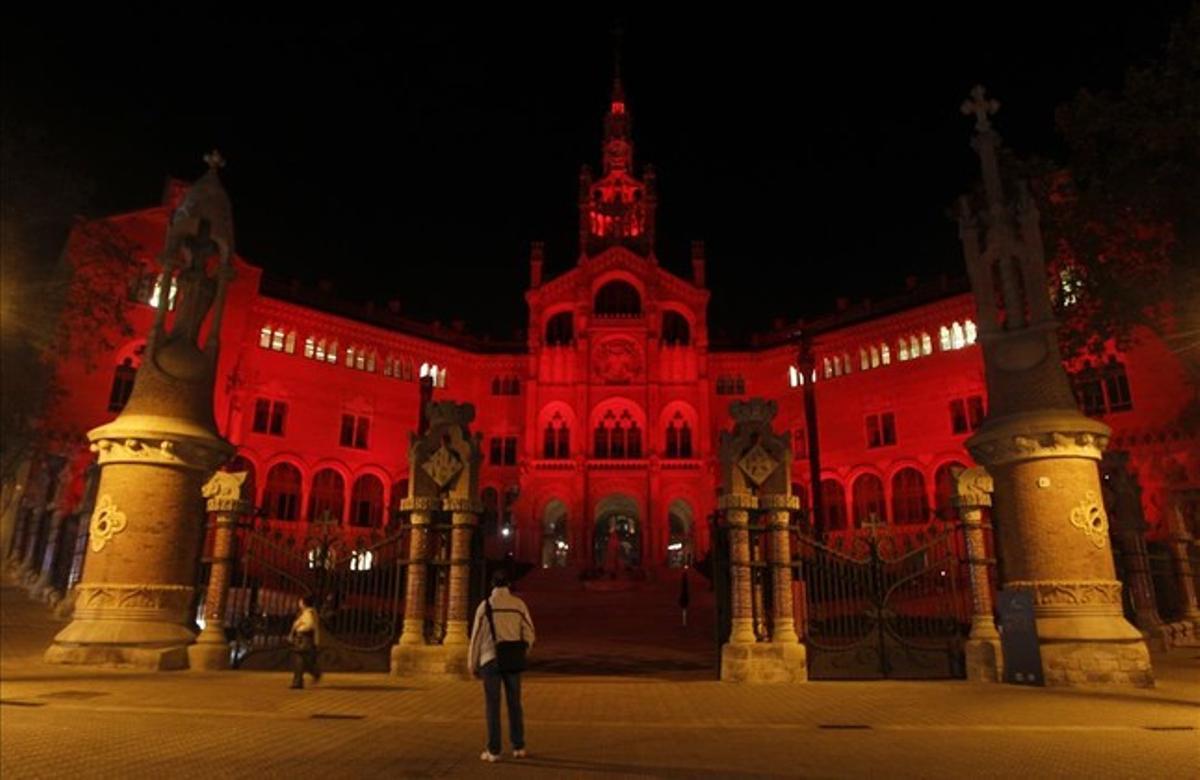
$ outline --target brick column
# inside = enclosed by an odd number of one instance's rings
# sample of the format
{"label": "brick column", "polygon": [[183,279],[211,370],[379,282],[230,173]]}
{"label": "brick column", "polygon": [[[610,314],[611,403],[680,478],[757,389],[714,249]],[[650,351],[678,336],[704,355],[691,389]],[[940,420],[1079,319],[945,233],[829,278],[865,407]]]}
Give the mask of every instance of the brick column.
{"label": "brick column", "polygon": [[445,502],[452,513],[452,521],[449,581],[449,596],[447,626],[444,645],[468,644],[468,608],[471,542],[480,509],[467,499],[449,499]]}
{"label": "brick column", "polygon": [[790,508],[798,508],[798,499],[793,496],[773,496],[763,496],[760,503],[771,509],[769,517],[770,568],[772,576],[773,596],[773,609],[771,642],[776,643],[795,643],[799,641],[795,625],[795,616],[793,599],[790,541],[789,528]]}
{"label": "brick column", "polygon": [[432,511],[439,502],[437,498],[431,499],[418,497],[403,500],[402,508],[411,510],[410,520],[411,524],[403,628],[398,645],[418,645],[425,644],[424,632],[429,526],[432,521]]}
{"label": "brick column", "polygon": [[720,504],[726,511],[727,532],[729,536],[731,596],[731,631],[729,643],[753,643],[757,640],[754,633],[749,540],[749,510],[755,503],[753,496],[733,494],[721,497]]}
{"label": "brick column", "polygon": [[210,572],[204,603],[204,627],[196,639],[196,644],[188,648],[189,668],[201,670],[221,670],[230,668],[230,648],[225,633],[225,615],[232,569],[233,537],[238,520],[252,511],[252,503],[239,497],[246,472],[235,473],[217,472],[202,491],[207,496],[206,509],[212,515],[213,541]]}

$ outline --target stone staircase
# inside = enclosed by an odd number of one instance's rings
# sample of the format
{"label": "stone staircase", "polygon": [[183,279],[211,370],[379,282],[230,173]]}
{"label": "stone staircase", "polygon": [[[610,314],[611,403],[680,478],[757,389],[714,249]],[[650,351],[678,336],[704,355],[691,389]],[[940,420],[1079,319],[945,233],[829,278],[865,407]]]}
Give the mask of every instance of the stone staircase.
{"label": "stone staircase", "polygon": [[717,674],[717,655],[714,634],[713,595],[705,578],[689,571],[690,599],[687,627],[682,624],[679,602],[682,571],[666,569],[649,573],[646,580],[586,583],[580,579],[577,568],[553,568],[533,570],[514,585],[514,591],[527,601],[539,636],[529,659],[531,673],[574,675],[601,675],[712,678]]}

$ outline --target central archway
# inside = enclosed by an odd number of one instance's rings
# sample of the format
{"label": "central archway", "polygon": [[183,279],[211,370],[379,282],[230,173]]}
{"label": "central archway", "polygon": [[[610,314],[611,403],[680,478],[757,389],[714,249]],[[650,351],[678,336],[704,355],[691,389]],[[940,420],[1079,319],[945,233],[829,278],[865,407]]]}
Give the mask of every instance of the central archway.
{"label": "central archway", "polygon": [[642,560],[642,536],[640,519],[636,500],[626,495],[614,494],[603,498],[596,506],[592,550],[594,566],[615,571],[621,568],[640,567]]}
{"label": "central archway", "polygon": [[568,510],[566,504],[558,499],[553,499],[546,506],[543,512],[542,531],[542,543],[541,564],[542,568],[561,567],[567,566],[569,561],[569,546],[567,532]]}

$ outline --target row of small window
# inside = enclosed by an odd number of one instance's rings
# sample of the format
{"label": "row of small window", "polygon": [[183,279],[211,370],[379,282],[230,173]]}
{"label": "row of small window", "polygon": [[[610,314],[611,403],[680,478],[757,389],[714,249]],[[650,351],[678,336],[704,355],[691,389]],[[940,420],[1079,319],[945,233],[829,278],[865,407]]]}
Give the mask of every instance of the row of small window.
{"label": "row of small window", "polygon": [[[976,326],[970,319],[963,324],[956,321],[947,326],[941,326],[939,333],[939,344],[941,351],[951,351],[961,349],[974,344],[977,339]],[[933,354],[933,340],[929,333],[924,331],[899,337],[896,352],[899,361],[908,361]],[[859,370],[864,371],[892,364],[892,352],[887,342],[859,348],[858,364]],[[851,373],[854,365],[850,353],[846,352],[822,358],[821,375],[827,379]],[[806,378],[796,366],[790,366],[789,371],[789,386],[794,387],[805,385]],[[815,370],[809,380],[816,380]]]}
{"label": "row of small window", "polygon": [[[595,312],[597,316],[634,316],[640,313],[640,304],[637,299],[637,291],[631,286],[623,282],[606,285],[598,296]],[[660,340],[664,346],[686,346],[690,344],[690,326],[686,317],[675,311],[667,310],[662,313]],[[570,311],[557,313],[548,319],[545,331],[545,346],[566,346],[574,343],[574,315]]]}
{"label": "row of small window", "polygon": [[[252,432],[281,437],[285,435],[288,410],[288,404],[282,401],[256,398],[252,423]],[[359,449],[368,449],[370,419],[365,416],[350,414],[342,414],[339,438],[339,446]]]}
{"label": "row of small window", "polygon": [[1080,410],[1087,415],[1101,415],[1112,412],[1128,411],[1133,409],[1131,392],[1125,366],[1111,355],[1106,363],[1098,367],[1094,366],[1088,361],[1084,368],[1072,374],[1072,382]]}
{"label": "row of small window", "polygon": [[491,394],[498,396],[515,396],[520,394],[520,381],[518,377],[514,376],[507,376],[503,377],[493,377],[491,384]]}
{"label": "row of small window", "polygon": [[[594,438],[594,456],[599,459],[641,458],[641,433],[636,423],[626,411],[619,418],[612,412],[608,412],[597,427]],[[688,459],[693,457],[692,429],[681,413],[677,412],[666,428],[664,457],[671,459]],[[557,412],[543,431],[543,457],[547,459],[565,459],[570,457],[570,430],[564,419]]]}
{"label": "row of small window", "polygon": [[[260,330],[259,347],[292,355],[296,353],[297,332],[265,325]],[[330,364],[338,364],[339,341],[331,340],[309,336],[304,342],[303,357]],[[348,346],[344,354],[344,363],[346,367],[371,373],[376,372],[377,352],[364,347]],[[413,362],[390,355],[384,361],[382,375],[408,381],[414,380]],[[417,375],[421,378],[432,377],[434,387],[445,388],[446,369],[435,364],[423,363]]]}
{"label": "row of small window", "polygon": [[[978,429],[982,424],[985,415],[983,397],[978,395],[949,401],[949,410],[951,429],[954,434],[962,434]],[[865,417],[866,448],[871,449],[895,445],[897,441],[895,417],[893,412],[876,413]],[[801,427],[793,431],[793,458],[798,459],[808,458],[808,442],[805,429]]]}
{"label": "row of small window", "polygon": [[716,391],[717,395],[742,395],[746,394],[746,383],[744,378],[740,375],[724,375],[718,376],[716,383]]}

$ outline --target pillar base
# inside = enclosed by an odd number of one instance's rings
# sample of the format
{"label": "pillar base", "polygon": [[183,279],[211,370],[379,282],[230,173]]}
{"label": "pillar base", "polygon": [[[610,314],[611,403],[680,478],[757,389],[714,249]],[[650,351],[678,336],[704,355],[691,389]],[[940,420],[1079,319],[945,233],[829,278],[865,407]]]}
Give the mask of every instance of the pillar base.
{"label": "pillar base", "polygon": [[99,666],[113,666],[130,667],[150,671],[171,671],[187,669],[189,660],[187,644],[164,647],[145,647],[133,645],[73,644],[55,642],[46,650],[43,659],[46,663]]}
{"label": "pillar base", "polygon": [[223,671],[231,668],[231,653],[229,644],[224,642],[210,643],[191,644],[187,649],[187,653],[189,668],[196,671]]}
{"label": "pillar base", "polygon": [[721,648],[721,681],[736,683],[794,683],[808,681],[806,647],[799,643],[755,643],[727,642]]}
{"label": "pillar base", "polygon": [[392,647],[390,659],[390,672],[392,676],[421,677],[467,680],[472,676],[468,666],[468,646],[464,644],[446,645],[435,645],[397,644]]}
{"label": "pillar base", "polygon": [[1087,686],[1126,686],[1147,688],[1155,686],[1148,648],[1140,638],[1132,641],[1108,641],[1042,642],[1040,649],[1046,686],[1080,687]]}
{"label": "pillar base", "polygon": [[966,679],[973,682],[997,683],[1003,680],[1003,654],[1000,639],[996,638],[990,638],[968,639],[964,646],[965,655]]}

